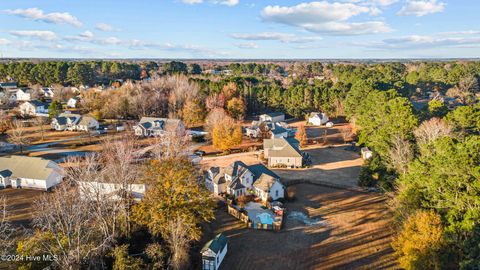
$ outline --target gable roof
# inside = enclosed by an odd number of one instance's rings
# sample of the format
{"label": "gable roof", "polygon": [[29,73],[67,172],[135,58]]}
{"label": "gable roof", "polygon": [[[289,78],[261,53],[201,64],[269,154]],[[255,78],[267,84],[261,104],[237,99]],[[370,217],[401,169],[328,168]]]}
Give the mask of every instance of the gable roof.
{"label": "gable roof", "polygon": [[275,182],[279,182],[281,185],[281,182],[277,179],[268,175],[264,174],[262,174],[259,179],[254,182],[253,186],[256,188],[266,192],[269,192],[271,188],[275,183]]}
{"label": "gable roof", "polygon": [[164,130],[177,130],[181,124],[182,123],[180,119],[159,118],[153,117],[142,117],[138,125],[143,127],[146,129],[148,129],[152,127],[154,122],[163,122],[164,124],[162,128]]}
{"label": "gable roof", "polygon": [[302,155],[299,149],[293,144],[295,142],[292,140],[288,140],[284,138],[274,138],[272,139],[265,139],[264,142],[264,150],[269,149],[268,156],[273,157],[302,157]]}
{"label": "gable roof", "polygon": [[269,113],[263,114],[271,117],[275,117],[284,115],[284,113],[282,112],[273,112]]}
{"label": "gable roof", "polygon": [[53,173],[54,169],[53,166],[57,164],[52,161],[37,157],[19,156],[14,155],[12,156],[0,157],[0,171],[2,172],[6,170],[10,171],[12,177],[17,178],[25,178],[32,179],[45,180]]}
{"label": "gable roof", "polygon": [[270,131],[274,134],[279,134],[284,133],[289,131],[281,126],[275,125],[274,124],[274,128]]}
{"label": "gable roof", "polygon": [[235,161],[235,162],[231,164],[225,168],[225,174],[229,175],[233,178],[241,176],[249,170],[247,165],[241,161]]}
{"label": "gable roof", "polygon": [[49,103],[43,102],[39,100],[30,100],[32,101],[28,101],[24,103],[29,103],[36,107],[42,107],[40,106],[47,107],[49,106]]}
{"label": "gable roof", "polygon": [[203,253],[208,250],[210,250],[217,254],[219,252],[227,245],[227,237],[221,233],[217,235],[215,235],[217,236],[205,244],[201,251],[201,253]]}
{"label": "gable roof", "polygon": [[81,118],[78,124],[76,125],[85,125],[85,126],[89,124],[92,120],[96,121],[97,120],[93,117],[88,115],[84,116],[81,116]]}
{"label": "gable roof", "polygon": [[248,167],[251,172],[253,173],[254,177],[254,181],[256,181],[262,177],[262,175],[264,175],[277,179],[281,178],[280,177],[272,171],[262,164],[254,164],[256,165],[251,165]]}

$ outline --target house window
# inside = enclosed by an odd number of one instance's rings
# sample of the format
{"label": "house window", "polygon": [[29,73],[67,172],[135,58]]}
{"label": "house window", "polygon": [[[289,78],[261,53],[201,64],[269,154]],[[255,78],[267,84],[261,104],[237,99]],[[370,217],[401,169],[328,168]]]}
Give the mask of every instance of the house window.
{"label": "house window", "polygon": [[219,257],[217,257],[216,259],[217,261],[217,265],[219,262]]}
{"label": "house window", "polygon": [[275,192],[276,197],[280,196],[279,195],[279,193],[277,189]]}

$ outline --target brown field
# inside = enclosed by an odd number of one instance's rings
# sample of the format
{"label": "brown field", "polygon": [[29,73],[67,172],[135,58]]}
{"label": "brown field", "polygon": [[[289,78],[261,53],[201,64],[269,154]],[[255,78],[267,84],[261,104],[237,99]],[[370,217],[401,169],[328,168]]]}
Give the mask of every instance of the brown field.
{"label": "brown field", "polygon": [[47,192],[39,190],[23,189],[16,189],[8,188],[0,190],[0,196],[5,196],[7,199],[7,204],[8,218],[14,225],[28,227],[29,228],[33,212],[32,206],[34,201],[41,196]]}
{"label": "brown field", "polygon": [[[222,232],[228,236],[229,241],[228,252],[222,264],[220,269],[300,269],[398,269],[390,244],[391,233],[389,229],[390,216],[385,205],[385,198],[378,195],[328,188],[314,185],[300,184],[289,188],[289,192],[295,193],[296,201],[287,204],[287,210],[292,211],[300,211],[308,214],[310,218],[317,218],[324,220],[326,224],[309,227],[298,221],[287,219],[281,232],[262,231],[247,229],[244,224],[228,214],[224,207],[216,211],[216,220],[204,228],[205,233],[202,244],[217,233]],[[194,262],[196,267],[201,262],[197,252]]]}

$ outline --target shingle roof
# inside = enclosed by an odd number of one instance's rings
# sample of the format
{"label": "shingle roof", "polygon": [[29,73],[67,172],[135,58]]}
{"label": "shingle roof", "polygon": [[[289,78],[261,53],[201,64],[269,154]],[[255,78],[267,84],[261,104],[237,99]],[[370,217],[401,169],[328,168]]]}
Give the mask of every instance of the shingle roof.
{"label": "shingle roof", "polygon": [[248,171],[248,166],[244,163],[241,161],[235,161],[235,162],[231,164],[225,168],[225,173],[229,175],[233,178],[237,176],[241,176],[242,175],[246,172]]}
{"label": "shingle roof", "polygon": [[274,117],[284,115],[284,113],[282,112],[273,112],[272,113],[268,113],[264,114],[267,115],[271,117]]}
{"label": "shingle roof", "polygon": [[274,134],[279,134],[284,133],[289,131],[284,128],[280,126],[276,126],[270,131]]}
{"label": "shingle roof", "polygon": [[32,100],[27,102],[30,103],[36,107],[45,106],[43,107],[48,107],[49,105],[49,103],[38,101],[40,100]]}
{"label": "shingle roof", "polygon": [[221,251],[227,244],[227,237],[221,233],[216,236],[216,237],[205,244],[201,251],[202,253],[208,250],[212,250],[215,253],[217,253]]}
{"label": "shingle roof", "polygon": [[142,117],[139,123],[139,125],[140,125],[147,129],[151,127],[152,127],[152,123],[157,121],[159,122],[163,122],[164,124],[165,125],[161,128],[164,130],[170,130],[172,131],[177,130],[181,123],[181,120],[179,119],[159,118],[151,117]]}
{"label": "shingle roof", "polygon": [[5,157],[0,157],[0,171],[8,170],[11,171],[11,176],[17,178],[25,178],[42,180],[46,180],[51,174],[54,170],[50,163],[54,161],[52,161],[37,157],[17,156],[9,156]]}
{"label": "shingle roof", "polygon": [[301,153],[299,149],[293,145],[293,141],[285,139],[286,138],[275,138],[271,139],[265,139],[264,142],[264,150],[269,149],[268,153],[269,157],[302,157]]}
{"label": "shingle roof", "polygon": [[272,186],[273,186],[275,182],[279,181],[278,179],[266,174],[262,174],[254,183],[253,185],[254,187],[266,192],[269,192]]}
{"label": "shingle roof", "polygon": [[274,178],[278,179],[281,178],[262,164],[254,164],[256,165],[251,165],[248,167],[251,172],[253,173],[254,177],[254,181],[255,181],[261,178],[262,175],[267,175]]}
{"label": "shingle roof", "polygon": [[96,119],[91,116],[85,115],[87,116],[82,116],[78,124],[76,125],[87,125],[93,120],[97,121],[96,120]]}

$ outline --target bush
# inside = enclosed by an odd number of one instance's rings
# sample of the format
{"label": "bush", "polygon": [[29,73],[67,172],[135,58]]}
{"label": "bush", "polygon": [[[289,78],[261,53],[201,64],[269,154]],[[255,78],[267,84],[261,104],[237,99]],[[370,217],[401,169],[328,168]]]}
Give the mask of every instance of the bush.
{"label": "bush", "polygon": [[397,178],[397,174],[392,170],[386,167],[378,154],[374,153],[372,158],[368,159],[362,167],[360,173],[358,181],[358,185],[362,187],[377,187],[389,191],[393,189],[393,184],[396,178]]}

